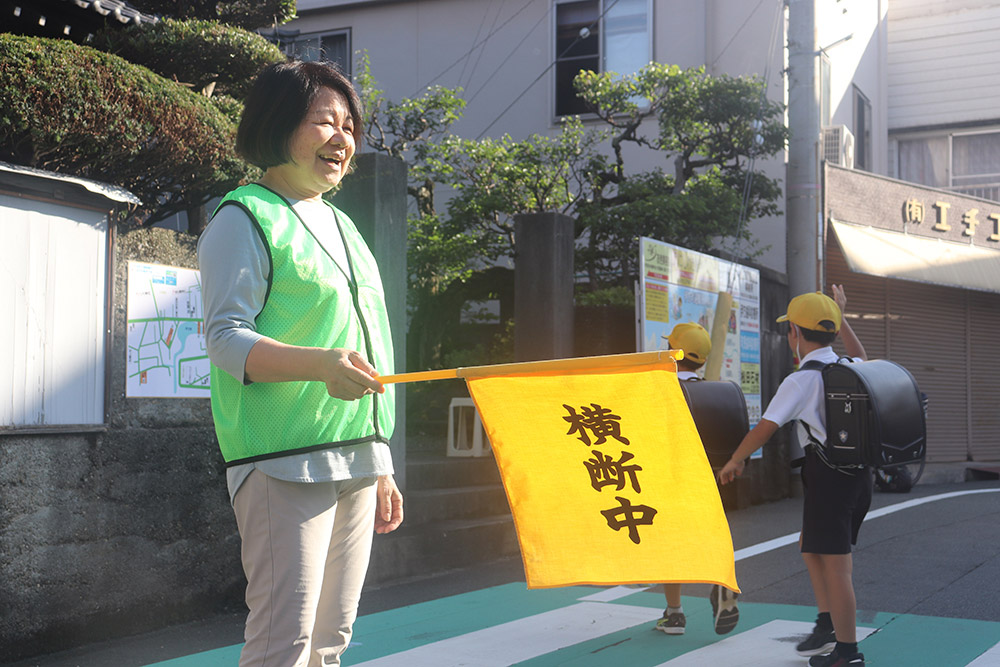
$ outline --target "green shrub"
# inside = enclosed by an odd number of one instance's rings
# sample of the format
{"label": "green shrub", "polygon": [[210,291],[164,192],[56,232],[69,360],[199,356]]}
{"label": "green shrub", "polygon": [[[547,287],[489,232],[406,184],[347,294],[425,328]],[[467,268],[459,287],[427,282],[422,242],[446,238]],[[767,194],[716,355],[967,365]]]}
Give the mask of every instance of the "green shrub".
{"label": "green shrub", "polygon": [[44,169],[108,182],[128,189],[144,201],[136,217],[152,221],[203,203],[233,188],[250,176],[249,167],[237,158],[233,149],[235,127],[232,121],[203,96],[118,57],[65,41],[0,34],[0,141],[0,159]]}
{"label": "green shrub", "polygon": [[213,105],[236,125],[238,126],[244,107],[243,103],[225,94],[220,95],[216,94],[210,98]]}
{"label": "green shrub", "polygon": [[589,291],[577,290],[575,297],[575,304],[582,306],[607,306],[634,307],[635,303],[635,297],[633,289],[621,286],[612,286]]}
{"label": "green shrub", "polygon": [[134,0],[130,3],[148,13],[185,19],[203,19],[216,20],[249,30],[283,24],[296,17],[296,0]]}
{"label": "green shrub", "polygon": [[214,21],[162,19],[155,24],[133,25],[125,29],[107,28],[96,35],[91,45],[100,50],[117,55],[133,63],[147,67],[165,78],[188,84],[198,92],[215,81],[215,93],[223,93],[240,100],[244,99],[254,77],[265,65],[286,60],[279,48],[256,33]]}

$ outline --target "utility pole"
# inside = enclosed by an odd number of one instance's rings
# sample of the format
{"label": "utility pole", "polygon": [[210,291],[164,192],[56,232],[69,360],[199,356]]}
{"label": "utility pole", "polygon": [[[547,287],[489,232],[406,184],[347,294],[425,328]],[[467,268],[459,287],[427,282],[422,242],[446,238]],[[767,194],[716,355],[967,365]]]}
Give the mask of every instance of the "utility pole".
{"label": "utility pole", "polygon": [[789,152],[786,183],[786,270],[791,296],[821,289],[818,264],[822,255],[821,185],[819,175],[821,130],[815,7],[816,0],[786,0],[789,13],[788,43],[789,75],[788,83]]}

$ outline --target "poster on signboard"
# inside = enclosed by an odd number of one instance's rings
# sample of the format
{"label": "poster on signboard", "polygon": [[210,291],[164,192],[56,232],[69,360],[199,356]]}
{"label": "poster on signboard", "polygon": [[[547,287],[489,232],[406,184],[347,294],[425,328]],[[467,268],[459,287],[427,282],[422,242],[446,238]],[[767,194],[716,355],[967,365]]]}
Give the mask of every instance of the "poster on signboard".
{"label": "poster on signboard", "polygon": [[732,305],[727,317],[720,320],[727,329],[719,379],[734,382],[740,386],[746,399],[751,427],[759,421],[761,414],[760,349],[760,279],[758,270],[674,245],[644,237],[640,239],[640,339],[642,352],[669,348],[667,338],[675,325],[682,322],[697,322],[712,334],[720,291],[732,294]]}
{"label": "poster on signboard", "polygon": [[193,269],[130,261],[128,267],[126,397],[164,398],[209,397],[210,385],[209,371],[210,367],[205,340],[199,271]]}

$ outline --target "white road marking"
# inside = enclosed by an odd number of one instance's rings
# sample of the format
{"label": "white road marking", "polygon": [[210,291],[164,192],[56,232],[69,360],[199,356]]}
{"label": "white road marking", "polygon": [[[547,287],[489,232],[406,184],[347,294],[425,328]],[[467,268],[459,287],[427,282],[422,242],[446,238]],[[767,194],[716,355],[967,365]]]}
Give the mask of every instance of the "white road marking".
{"label": "white road marking", "polygon": [[998,643],[974,660],[973,662],[969,663],[967,667],[995,667],[1000,664],[1000,643]]}
{"label": "white road marking", "polygon": [[[812,631],[813,623],[775,620],[690,652],[661,664],[656,667],[704,667],[708,665],[725,665],[729,667],[803,667],[805,660],[794,652],[794,645]],[[874,632],[874,628],[857,627],[859,641]]]}
{"label": "white road marking", "polygon": [[661,616],[661,611],[654,608],[592,602],[581,602],[573,605],[494,626],[360,663],[355,667],[384,667],[404,665],[411,667],[503,667],[533,658],[604,635],[654,621]]}
{"label": "white road marking", "polygon": [[622,585],[600,590],[595,593],[579,598],[579,601],[606,602],[610,602],[633,594],[639,590],[645,590],[648,586],[627,586]]}

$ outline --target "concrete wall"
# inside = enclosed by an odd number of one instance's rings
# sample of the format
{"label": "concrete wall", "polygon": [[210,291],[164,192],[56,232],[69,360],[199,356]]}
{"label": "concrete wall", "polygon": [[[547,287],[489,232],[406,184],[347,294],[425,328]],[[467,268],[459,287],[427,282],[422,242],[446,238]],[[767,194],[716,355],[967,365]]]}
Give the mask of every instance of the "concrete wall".
{"label": "concrete wall", "polygon": [[0,444],[0,662],[157,627],[240,604],[244,585],[239,556],[239,541],[226,490],[225,476],[206,399],[125,399],[125,358],[126,275],[128,259],[196,268],[194,239],[161,229],[141,229],[118,235],[114,276],[113,344],[110,353],[111,422],[106,432],[82,434],[4,435]]}

